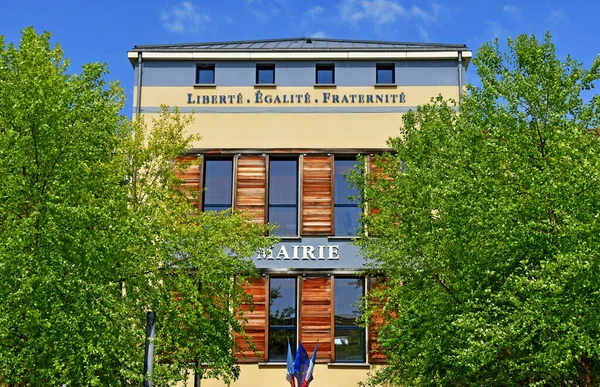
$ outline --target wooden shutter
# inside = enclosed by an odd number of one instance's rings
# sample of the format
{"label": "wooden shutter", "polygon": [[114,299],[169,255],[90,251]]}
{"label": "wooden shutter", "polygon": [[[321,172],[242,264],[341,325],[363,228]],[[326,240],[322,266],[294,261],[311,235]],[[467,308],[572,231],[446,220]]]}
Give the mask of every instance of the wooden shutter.
{"label": "wooden shutter", "polygon": [[[385,363],[387,359],[381,348],[381,345],[378,341],[379,333],[380,329],[383,324],[383,311],[384,301],[375,297],[369,297],[369,302],[371,303],[371,307],[375,309],[375,312],[371,315],[369,327],[369,357],[368,361],[371,363]],[[369,278],[369,286],[370,292],[381,288],[384,284],[384,278]]]}
{"label": "wooden shutter", "polygon": [[251,339],[260,355],[258,355],[254,352],[240,335],[235,334],[235,341],[240,350],[235,354],[239,362],[258,362],[265,361],[266,357],[266,325],[268,309],[266,302],[267,280],[261,277],[254,282],[244,286],[245,292],[252,296],[252,303],[245,303],[242,305],[243,317],[247,319],[246,328],[246,333]]}
{"label": "wooden shutter", "polygon": [[[202,165],[198,165],[199,163],[190,166],[183,171],[179,170],[176,171],[177,177],[183,180],[182,187],[185,191],[189,193],[189,197],[193,199],[193,204],[197,211],[200,207],[200,202],[199,202],[201,195],[199,194],[201,187]],[[198,157],[196,156],[180,156],[175,159],[175,163],[187,163],[196,161]]]}
{"label": "wooden shutter", "polygon": [[306,236],[319,235],[326,236],[333,235],[333,215],[332,166],[333,160],[331,156],[304,156],[302,166],[302,235]]}
{"label": "wooden shutter", "polygon": [[235,181],[235,210],[248,210],[252,215],[252,221],[261,224],[265,224],[266,188],[266,158],[263,156],[238,156],[237,175]]}
{"label": "wooden shutter", "polygon": [[300,331],[300,340],[311,357],[318,340],[319,345],[317,357],[318,362],[332,362],[332,343],[333,339],[332,318],[332,304],[331,279],[328,277],[308,277],[303,278],[301,292]]}

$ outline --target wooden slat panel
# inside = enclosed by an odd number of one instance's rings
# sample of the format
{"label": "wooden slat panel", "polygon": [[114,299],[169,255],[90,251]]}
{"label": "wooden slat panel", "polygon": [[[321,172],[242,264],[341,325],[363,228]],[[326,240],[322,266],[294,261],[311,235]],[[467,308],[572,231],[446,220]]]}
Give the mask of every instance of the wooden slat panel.
{"label": "wooden slat panel", "polygon": [[[383,300],[380,300],[374,297],[370,297],[371,306],[376,308],[376,311],[371,316],[369,328],[369,363],[385,363],[387,359],[381,349],[381,345],[378,341],[379,331],[383,323]],[[370,287],[370,291],[374,291],[384,286],[384,278],[369,278]]]}
{"label": "wooden slat panel", "polygon": [[265,324],[267,315],[266,292],[267,280],[261,276],[254,282],[244,286],[246,293],[252,296],[252,304],[246,304],[242,305],[243,317],[247,319],[246,328],[247,335],[251,337],[256,349],[260,354],[259,356],[252,350],[241,336],[236,334],[235,339],[240,350],[235,354],[239,362],[260,362],[265,360],[266,346]]}
{"label": "wooden slat panel", "polygon": [[302,235],[333,235],[333,209],[332,186],[332,157],[328,156],[303,156],[302,208]]}
{"label": "wooden slat panel", "polygon": [[[176,172],[177,177],[183,180],[182,187],[187,192],[193,193],[198,196],[193,200],[194,207],[198,210],[200,204],[198,200],[199,192],[201,189],[200,185],[201,177],[202,165],[191,165],[185,170]],[[174,161],[178,163],[182,163],[193,162],[197,160],[197,156],[179,156]],[[190,198],[193,195],[189,195]]]}
{"label": "wooden slat panel", "polygon": [[264,224],[266,201],[266,161],[264,156],[240,156],[238,159],[236,182],[236,197],[235,210],[248,210],[252,215],[252,221],[257,223]]}
{"label": "wooden slat panel", "polygon": [[319,277],[311,278],[307,277],[302,280],[300,323],[301,330],[300,335],[300,340],[311,357],[317,341],[319,342],[317,357],[318,362],[332,362],[332,309],[331,286],[331,279],[327,277]]}

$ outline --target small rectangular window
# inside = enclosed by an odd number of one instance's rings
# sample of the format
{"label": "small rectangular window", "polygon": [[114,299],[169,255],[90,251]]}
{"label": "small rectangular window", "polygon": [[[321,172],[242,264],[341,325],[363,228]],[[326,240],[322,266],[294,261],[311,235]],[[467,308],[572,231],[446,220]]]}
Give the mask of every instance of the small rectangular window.
{"label": "small rectangular window", "polygon": [[334,315],[335,331],[334,335],[335,357],[335,362],[358,362],[362,363],[366,361],[365,328],[360,326],[357,320],[363,315],[358,306],[364,294],[364,282],[362,278],[352,278],[336,277],[334,280]]}
{"label": "small rectangular window", "polygon": [[277,224],[280,227],[274,231],[272,235],[281,236],[298,236],[298,160],[279,160],[275,159],[270,161],[269,166],[269,223]]}
{"label": "small rectangular window", "polygon": [[360,216],[362,210],[359,206],[359,192],[357,188],[352,188],[346,176],[353,170],[357,170],[357,161],[353,159],[336,159],[334,161],[334,235],[339,236],[352,236],[357,235]]}
{"label": "small rectangular window", "polygon": [[316,84],[335,84],[335,75],[334,68],[335,70],[334,64],[316,64]]}
{"label": "small rectangular window", "polygon": [[275,84],[275,64],[256,64],[256,84]]}
{"label": "small rectangular window", "polygon": [[395,84],[395,64],[376,64],[376,84]]}
{"label": "small rectangular window", "polygon": [[232,186],[233,164],[232,159],[209,159],[204,161],[204,190],[203,211],[221,211],[226,210],[232,207]]}
{"label": "small rectangular window", "polygon": [[196,80],[196,84],[215,84],[215,64],[198,64],[196,70],[197,68]]}
{"label": "small rectangular window", "polygon": [[269,283],[269,316],[268,361],[286,361],[287,357],[287,346],[288,340],[293,351],[295,350],[297,326],[296,278],[291,278],[271,277]]}

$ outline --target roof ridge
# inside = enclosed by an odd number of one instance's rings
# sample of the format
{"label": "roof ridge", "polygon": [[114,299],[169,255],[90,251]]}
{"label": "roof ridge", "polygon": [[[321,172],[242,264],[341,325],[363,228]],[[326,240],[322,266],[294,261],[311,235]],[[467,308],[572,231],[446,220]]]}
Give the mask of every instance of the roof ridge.
{"label": "roof ridge", "polygon": [[[269,39],[247,40],[241,40],[209,42],[183,43],[161,44],[136,45],[132,48],[135,50],[167,48],[174,49],[178,48],[182,49],[195,47],[197,49],[201,47],[217,46],[222,46],[253,45],[275,43],[284,43],[286,42],[293,43],[297,42],[303,44],[311,44],[317,42],[324,42],[348,44],[355,44],[364,45],[375,44],[387,46],[416,46],[424,48],[427,47],[451,47],[455,48],[460,47],[466,49],[466,45],[462,44],[409,42],[394,41],[376,40],[352,39],[300,37],[292,38],[279,38]],[[255,50],[258,48],[252,48],[248,47],[247,50]],[[297,49],[301,49],[301,47],[294,47]],[[228,49],[235,49],[235,46]],[[293,48],[284,48],[290,50]]]}

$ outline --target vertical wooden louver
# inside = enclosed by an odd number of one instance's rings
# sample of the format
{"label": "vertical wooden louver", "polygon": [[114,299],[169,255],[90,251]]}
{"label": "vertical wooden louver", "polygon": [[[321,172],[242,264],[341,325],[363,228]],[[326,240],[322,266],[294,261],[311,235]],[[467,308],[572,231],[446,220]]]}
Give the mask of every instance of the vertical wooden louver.
{"label": "vertical wooden louver", "polygon": [[[379,332],[384,320],[383,311],[384,301],[371,295],[372,296],[368,298],[372,308],[376,311],[371,315],[369,327],[369,363],[385,363],[387,359],[381,348],[381,345],[378,340],[379,336]],[[370,292],[376,291],[385,285],[383,278],[369,278],[370,288]]]}
{"label": "vertical wooden louver", "polygon": [[327,236],[333,234],[333,215],[332,166],[333,160],[331,156],[304,156],[302,166],[303,181],[302,186],[302,235],[307,236]]}
{"label": "vertical wooden louver", "polygon": [[[201,189],[201,179],[202,165],[198,165],[199,163],[190,166],[183,171],[179,170],[177,172],[177,177],[183,180],[181,187],[187,192],[189,193],[189,197],[193,198],[193,204],[197,211],[200,207],[200,203],[199,201],[201,196],[199,193]],[[197,156],[180,156],[175,159],[175,163],[187,163],[197,161]]]}
{"label": "vertical wooden louver", "polygon": [[246,303],[242,305],[243,317],[247,320],[246,333],[251,339],[260,355],[258,355],[254,352],[240,335],[235,334],[235,339],[240,351],[235,353],[239,362],[258,362],[266,360],[266,326],[268,307],[266,300],[266,287],[268,282],[265,278],[261,277],[254,282],[244,286],[245,292],[252,296],[252,303]]}
{"label": "vertical wooden louver", "polygon": [[265,220],[266,194],[266,158],[263,156],[239,156],[237,167],[237,175],[235,179],[235,210],[248,210],[252,215],[252,221],[257,223],[264,224]]}
{"label": "vertical wooden louver", "polygon": [[300,340],[311,356],[315,346],[318,340],[319,345],[317,359],[318,362],[332,362],[332,343],[333,339],[332,318],[332,304],[331,279],[328,277],[308,277],[303,279],[302,283],[301,298],[300,325],[301,327]]}

